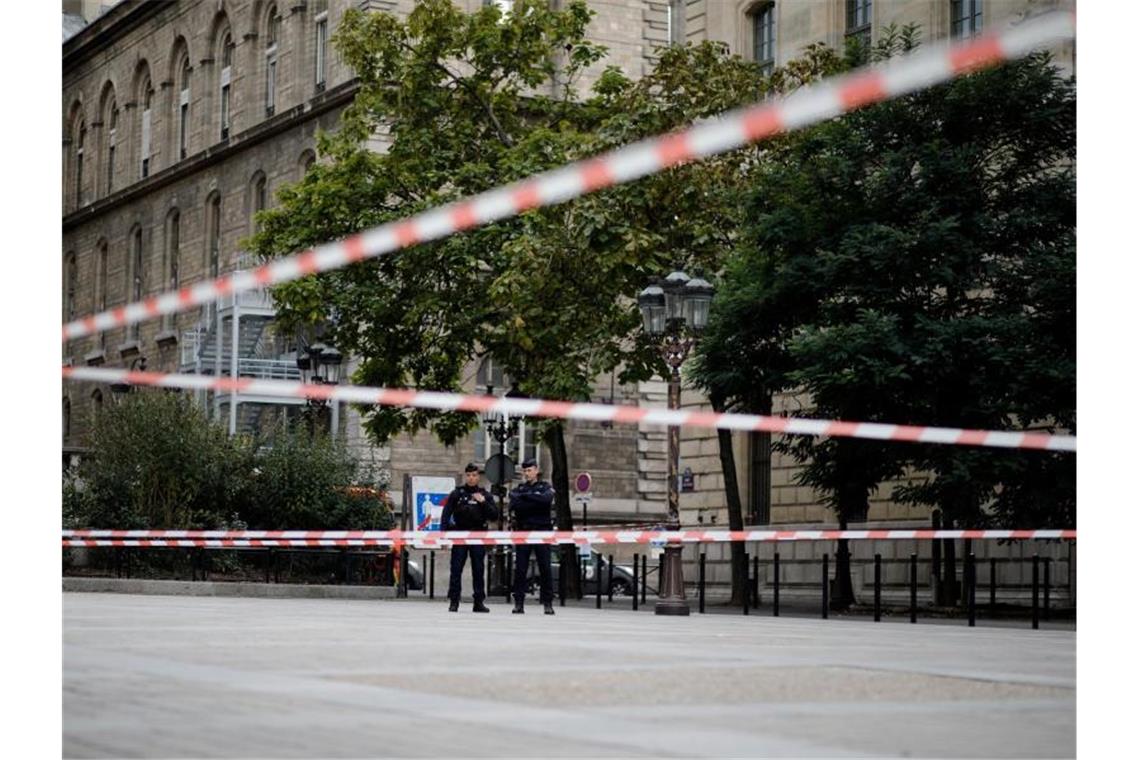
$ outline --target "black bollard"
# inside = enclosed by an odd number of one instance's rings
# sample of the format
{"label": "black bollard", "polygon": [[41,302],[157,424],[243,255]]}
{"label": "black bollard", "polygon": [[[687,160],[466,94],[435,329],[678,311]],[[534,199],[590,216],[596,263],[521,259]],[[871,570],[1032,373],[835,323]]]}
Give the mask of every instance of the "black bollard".
{"label": "black bollard", "polygon": [[407,598],[408,594],[408,579],[409,557],[407,548],[402,548],[400,554],[400,587],[397,595],[402,598]]}
{"label": "black bollard", "polygon": [[753,572],[751,590],[753,597],[752,603],[754,608],[758,609],[760,605],[759,578],[759,566],[760,560],[758,547],[756,555],[753,558]]}
{"label": "black bollard", "polygon": [[504,584],[505,592],[505,602],[510,605],[511,598],[513,579],[514,548],[512,547],[507,551],[506,563],[507,571],[506,576],[507,580]]}
{"label": "black bollard", "polygon": [[876,553],[874,556],[874,622],[880,622],[881,618],[881,554]]}
{"label": "black bollard", "polygon": [[996,617],[996,559],[991,557],[989,562],[990,568],[990,574],[989,591],[990,597],[989,601],[990,611],[990,618]]}
{"label": "black bollard", "polygon": [[567,577],[568,563],[560,562],[559,565],[559,606],[564,608],[566,599]]}
{"label": "black bollard", "polygon": [[612,554],[608,555],[607,570],[607,590],[608,602],[613,603],[613,571],[614,559]]}
{"label": "black bollard", "polygon": [[968,605],[969,627],[976,627],[976,622],[975,592],[976,590],[976,567],[975,554],[971,552],[968,556],[966,569],[968,586]]}
{"label": "black bollard", "polygon": [[1050,621],[1050,575],[1051,557],[1044,557],[1044,564],[1043,593],[1043,617],[1045,621]]}
{"label": "black bollard", "polygon": [[699,613],[705,614],[705,589],[706,567],[706,555],[703,551],[699,557],[699,580],[698,584],[699,604]]}
{"label": "black bollard", "polygon": [[1033,630],[1038,630],[1040,621],[1039,618],[1039,611],[1037,611],[1037,565],[1041,562],[1039,557],[1033,554]]}
{"label": "black bollard", "polygon": [[429,599],[434,600],[434,580],[435,570],[434,551],[431,551],[429,555],[428,573],[429,579],[428,585],[429,587]]}
{"label": "black bollard", "polygon": [[601,609],[602,587],[601,558],[600,553],[594,553],[595,563],[596,594],[595,605],[596,609]]}
{"label": "black bollard", "polygon": [[663,578],[664,556],[664,552],[658,556],[657,579],[657,596],[660,597],[663,590]]}
{"label": "black bollard", "polygon": [[749,598],[750,596],[748,578],[749,555],[746,551],[744,555],[745,581],[744,586],[741,590],[742,592],[742,610],[744,615],[749,615]]}
{"label": "black bollard", "polygon": [[822,619],[828,619],[829,595],[829,559],[828,554],[824,553],[822,559]]}
{"label": "black bollard", "polygon": [[636,553],[633,558],[633,578],[632,601],[632,610],[637,611],[638,607],[639,587],[638,589],[639,575],[639,557]]}
{"label": "black bollard", "polygon": [[779,615],[780,564],[779,553],[775,551],[773,561],[773,616],[778,617]]}
{"label": "black bollard", "polygon": [[579,575],[580,581],[578,598],[581,599],[584,593],[585,587],[585,583],[587,576],[589,558],[579,556]]}
{"label": "black bollard", "polygon": [[428,555],[426,554],[421,555],[421,567],[423,571],[424,581],[421,591],[423,595],[427,595],[429,592],[427,577],[429,572],[428,567]]}
{"label": "black bollard", "polygon": [[910,621],[912,624],[917,622],[917,554],[913,552],[910,556]]}
{"label": "black bollard", "polygon": [[647,571],[648,559],[648,554],[641,556],[642,565],[641,566],[641,600],[642,604],[645,604],[647,591],[648,579]]}

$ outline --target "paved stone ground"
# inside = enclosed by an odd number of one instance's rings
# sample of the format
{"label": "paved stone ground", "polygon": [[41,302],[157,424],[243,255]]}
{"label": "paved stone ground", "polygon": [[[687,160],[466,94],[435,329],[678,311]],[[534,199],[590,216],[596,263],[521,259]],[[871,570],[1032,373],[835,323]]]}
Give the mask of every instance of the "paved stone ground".
{"label": "paved stone ground", "polygon": [[408,757],[463,756],[623,757],[636,756],[765,757],[917,756],[940,757],[1075,757],[1076,748],[1076,632],[753,616],[714,615],[666,618],[625,610],[567,606],[548,618],[533,604],[524,616],[511,615],[502,601],[493,601],[490,615],[449,614],[445,602],[420,600],[270,599],[71,593],[64,594],[64,757]]}

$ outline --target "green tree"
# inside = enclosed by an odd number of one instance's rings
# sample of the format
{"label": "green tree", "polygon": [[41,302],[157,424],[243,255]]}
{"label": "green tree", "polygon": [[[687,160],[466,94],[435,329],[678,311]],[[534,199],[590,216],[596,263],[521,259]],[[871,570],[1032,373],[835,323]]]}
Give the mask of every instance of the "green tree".
{"label": "green tree", "polygon": [[64,522],[70,527],[134,529],[218,529],[225,528],[278,529],[383,529],[391,526],[391,505],[383,487],[362,471],[346,447],[324,435],[281,428],[265,440],[228,435],[225,426],[210,421],[199,404],[187,395],[153,391],[135,391],[117,399],[96,416],[78,477],[64,482]]}
{"label": "green tree", "polygon": [[[348,12],[333,41],[360,76],[361,90],[336,134],[321,137],[322,160],[298,185],[282,191],[280,208],[262,215],[263,228],[251,247],[268,258],[450,201],[754,99],[760,90],[755,67],[709,46],[665,54],[656,74],[637,84],[608,68],[590,98],[582,99],[574,85],[584,68],[600,60],[604,50],[584,38],[591,13],[581,1],[555,12],[544,2],[524,2],[504,18],[493,6],[467,16],[445,0],[424,0],[402,21],[383,13]],[[570,400],[588,399],[595,377],[620,367],[622,383],[643,379],[664,368],[654,346],[640,334],[635,296],[652,275],[664,273],[675,262],[713,262],[724,247],[726,227],[715,213],[697,214],[722,187],[700,183],[696,168],[680,167],[665,179],[611,190],[326,274],[275,289],[285,323],[315,322],[335,312],[331,341],[362,359],[353,381],[364,384],[458,390],[463,368],[473,359],[491,354],[527,395]],[[377,443],[403,431],[429,430],[450,445],[478,422],[473,415],[388,407],[366,409],[365,427]],[[547,420],[540,429],[551,452],[559,529],[572,528],[563,422]],[[388,150],[374,152],[369,138],[386,134]],[[704,166],[706,172],[725,172],[730,162]]]}
{"label": "green tree", "polygon": [[[998,429],[1034,427],[1075,429],[1075,101],[1072,83],[1062,79],[1043,55],[853,113],[777,143],[756,175],[741,248],[727,270],[713,310],[713,325],[700,348],[703,385],[743,408],[759,410],[765,393],[806,390],[817,417]],[[841,526],[866,514],[869,497],[883,481],[911,471],[920,482],[895,488],[893,498],[939,507],[947,523],[1021,525],[1028,519],[1068,523],[1074,503],[1072,457],[1030,452],[797,437],[776,444],[804,464],[798,480],[815,488],[835,511]],[[839,551],[837,606],[853,599],[844,546]],[[896,35],[896,48],[914,44]]]}
{"label": "green tree", "polygon": [[282,426],[260,443],[249,479],[249,503],[240,513],[250,529],[277,530],[283,529],[332,530],[383,530],[393,527],[391,505],[384,490],[386,483],[371,482],[345,444],[322,433],[314,434],[305,429]]}
{"label": "green tree", "polygon": [[65,486],[65,520],[75,527],[118,528],[212,529],[226,526],[248,501],[248,474],[252,466],[252,450],[244,439],[228,437],[224,428],[210,423],[199,405],[186,395],[154,391],[137,391],[120,396],[94,417],[88,452],[82,460],[79,482]]}

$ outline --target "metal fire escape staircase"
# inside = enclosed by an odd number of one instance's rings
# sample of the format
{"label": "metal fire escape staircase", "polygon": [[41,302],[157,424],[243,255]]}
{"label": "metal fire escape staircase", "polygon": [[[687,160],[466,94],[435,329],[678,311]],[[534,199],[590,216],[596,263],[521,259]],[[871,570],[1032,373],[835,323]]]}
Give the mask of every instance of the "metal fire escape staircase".
{"label": "metal fire escape staircase", "polygon": [[[300,373],[292,354],[281,353],[281,346],[269,328],[276,316],[274,304],[267,290],[259,289],[229,295],[203,309],[202,318],[196,327],[183,333],[181,341],[180,372],[197,374],[265,379],[300,380]],[[212,399],[215,417],[227,420],[231,435],[237,432],[252,433],[264,427],[269,419],[282,416],[285,407],[303,404],[303,400],[224,391],[215,393]]]}

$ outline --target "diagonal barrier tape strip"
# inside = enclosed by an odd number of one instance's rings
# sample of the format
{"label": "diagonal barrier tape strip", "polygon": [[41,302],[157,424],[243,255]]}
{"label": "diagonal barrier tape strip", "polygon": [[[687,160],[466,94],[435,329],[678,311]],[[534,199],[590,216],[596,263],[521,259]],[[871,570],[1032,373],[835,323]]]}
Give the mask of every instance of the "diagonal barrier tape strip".
{"label": "diagonal barrier tape strip", "polygon": [[1020,57],[1044,45],[1075,36],[1075,16],[1071,13],[1047,13],[1000,33],[985,35],[966,43],[933,46],[880,66],[869,68],[803,88],[785,98],[736,110],[682,132],[651,138],[406,218],[381,225],[349,237],[242,271],[72,321],[61,328],[64,341],[213,302],[226,295],[286,282],[445,237],[457,232],[518,215],[530,209],[558,204],[590,192],[653,174],[678,163],[722,153],[782,132],[808,126],[875,102],[913,92],[982,68]]}
{"label": "diagonal barrier tape strip", "polygon": [[528,399],[346,385],[330,386],[289,381],[132,371],[127,369],[84,367],[62,367],[63,378],[73,380],[229,392],[287,398],[309,398],[374,405],[405,406],[451,411],[498,412],[520,416],[668,425],[672,426],[764,431],[795,435],[819,435],[905,442],[919,442],[990,447],[1076,451],[1075,436],[1032,432],[973,430],[952,428],[822,420],[754,415]]}

